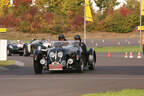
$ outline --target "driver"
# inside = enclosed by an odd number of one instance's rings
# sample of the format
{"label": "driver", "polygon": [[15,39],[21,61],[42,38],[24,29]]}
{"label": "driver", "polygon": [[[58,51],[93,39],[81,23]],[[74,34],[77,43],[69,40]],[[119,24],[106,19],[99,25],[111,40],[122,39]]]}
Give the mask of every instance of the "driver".
{"label": "driver", "polygon": [[20,44],[22,42],[19,40],[17,40],[17,44]]}
{"label": "driver", "polygon": [[33,38],[35,39],[32,39],[30,43],[37,41],[37,38]]}
{"label": "driver", "polygon": [[64,34],[60,34],[58,37],[58,40],[61,41],[66,41]]}

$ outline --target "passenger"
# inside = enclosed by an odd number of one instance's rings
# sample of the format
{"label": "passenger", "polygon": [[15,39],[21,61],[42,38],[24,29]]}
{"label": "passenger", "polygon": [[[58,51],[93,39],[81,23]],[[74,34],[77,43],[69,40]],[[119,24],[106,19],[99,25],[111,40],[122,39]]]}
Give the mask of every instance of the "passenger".
{"label": "passenger", "polygon": [[84,55],[85,57],[85,63],[87,63],[88,59],[87,47],[85,43],[83,41],[82,43],[81,36],[79,35],[75,35],[74,38],[74,40],[76,40],[80,42],[80,45],[83,51],[83,54],[86,54]]}
{"label": "passenger", "polygon": [[22,42],[19,40],[17,40],[17,44],[20,44]]}
{"label": "passenger", "polygon": [[87,55],[87,48],[85,43],[83,41],[82,43],[81,36],[79,35],[75,35],[74,38],[74,40],[76,40],[80,42],[80,46],[81,46],[85,54],[86,53]]}
{"label": "passenger", "polygon": [[58,40],[61,41],[66,41],[64,34],[60,34],[58,37]]}

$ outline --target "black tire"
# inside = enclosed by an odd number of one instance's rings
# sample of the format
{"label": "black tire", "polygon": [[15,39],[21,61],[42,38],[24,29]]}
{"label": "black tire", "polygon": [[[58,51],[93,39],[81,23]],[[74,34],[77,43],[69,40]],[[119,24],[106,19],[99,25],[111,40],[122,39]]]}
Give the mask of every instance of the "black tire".
{"label": "black tire", "polygon": [[23,49],[23,55],[26,56],[30,56],[30,54],[28,52],[27,48],[25,46]]}
{"label": "black tire", "polygon": [[23,56],[23,53],[19,53],[19,56]]}
{"label": "black tire", "polygon": [[93,57],[94,57],[92,62],[89,62],[89,70],[93,70],[93,72],[96,68],[96,53],[94,53]]}
{"label": "black tire", "polygon": [[90,64],[89,65],[89,70],[95,70],[96,66],[96,62],[94,61]]}
{"label": "black tire", "polygon": [[43,67],[42,66],[40,63],[41,62],[35,61],[34,62],[34,70],[35,74],[42,74]]}
{"label": "black tire", "polygon": [[84,61],[81,59],[79,62],[79,64],[77,64],[77,72],[79,73],[83,73],[84,71]]}
{"label": "black tire", "polygon": [[10,50],[8,48],[7,50],[7,54],[8,56],[12,56],[12,54]]}

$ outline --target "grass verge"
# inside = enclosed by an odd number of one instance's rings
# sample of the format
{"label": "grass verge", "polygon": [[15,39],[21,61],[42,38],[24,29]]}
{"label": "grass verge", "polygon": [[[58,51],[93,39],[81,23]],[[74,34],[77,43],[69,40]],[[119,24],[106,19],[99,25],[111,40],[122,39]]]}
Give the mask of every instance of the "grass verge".
{"label": "grass verge", "polygon": [[84,96],[144,96],[144,90],[143,89],[139,89],[138,91],[138,89],[134,89],[130,90],[131,89],[125,89],[127,90],[123,90],[118,92],[113,92],[99,93],[91,94],[81,95]]}
{"label": "grass verge", "polygon": [[6,66],[10,65],[15,64],[15,61],[13,60],[10,60],[6,61],[0,61],[0,66]]}
{"label": "grass verge", "polygon": [[95,48],[96,52],[116,52],[114,53],[119,52],[142,52],[142,51],[139,46],[114,46],[110,47],[97,47]]}

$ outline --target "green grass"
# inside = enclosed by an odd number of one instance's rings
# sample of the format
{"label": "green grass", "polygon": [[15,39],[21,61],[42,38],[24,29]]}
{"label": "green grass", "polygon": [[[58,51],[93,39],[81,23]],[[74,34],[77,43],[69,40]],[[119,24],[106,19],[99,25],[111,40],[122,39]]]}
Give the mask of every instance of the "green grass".
{"label": "green grass", "polygon": [[142,52],[142,49],[141,51],[139,46],[113,46],[111,47],[97,47],[95,48],[96,52]]}
{"label": "green grass", "polygon": [[10,60],[6,61],[0,61],[0,66],[6,66],[10,65],[15,64],[15,61],[13,60]]}
{"label": "green grass", "polygon": [[129,90],[131,89],[125,89],[127,90],[123,90],[118,92],[113,92],[99,93],[91,94],[81,95],[84,96],[144,96],[144,90],[143,89],[137,90],[139,89],[135,89]]}

